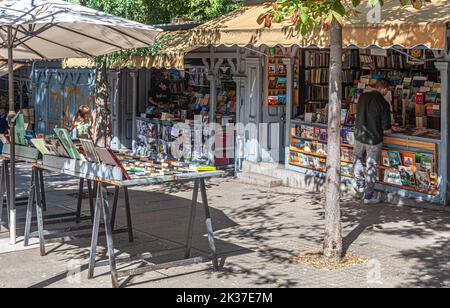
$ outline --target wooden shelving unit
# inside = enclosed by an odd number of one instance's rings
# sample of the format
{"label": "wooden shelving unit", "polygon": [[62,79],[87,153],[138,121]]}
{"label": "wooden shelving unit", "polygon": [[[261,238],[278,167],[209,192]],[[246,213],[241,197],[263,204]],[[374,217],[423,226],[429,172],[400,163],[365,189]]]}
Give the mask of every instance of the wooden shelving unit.
{"label": "wooden shelving unit", "polygon": [[[427,154],[432,155],[433,159],[433,173],[429,173],[431,188],[428,190],[422,190],[414,186],[405,186],[384,182],[384,173],[390,170],[397,170],[392,167],[384,166],[381,161],[378,166],[379,175],[379,179],[377,183],[379,184],[432,195],[438,195],[438,145],[432,142],[420,141],[412,139],[406,139],[389,136],[385,137],[383,150],[388,151],[396,151],[400,153]],[[290,147],[290,156],[289,165],[323,173],[327,171],[325,167],[327,155],[303,150],[293,145],[294,141],[304,140],[313,143],[327,144],[325,141],[302,137],[295,134],[296,129],[294,127],[299,124],[293,124],[290,137],[291,142]],[[303,155],[308,157],[308,161],[317,159],[325,165],[318,167],[310,164],[307,165],[299,162],[304,159],[292,159],[297,155]],[[353,151],[353,145],[341,143],[341,151]],[[341,158],[341,162],[346,165],[346,168],[352,168],[353,164],[352,160]],[[340,176],[351,178],[354,176],[346,172],[342,172]],[[314,124],[300,124],[306,126],[314,126]],[[320,129],[324,129],[322,124]]]}
{"label": "wooden shelving unit", "polygon": [[275,47],[269,49],[269,55],[267,58],[266,83],[266,94],[267,92],[266,103],[268,107],[286,106],[287,82],[287,68],[283,61],[283,55],[281,49]]}

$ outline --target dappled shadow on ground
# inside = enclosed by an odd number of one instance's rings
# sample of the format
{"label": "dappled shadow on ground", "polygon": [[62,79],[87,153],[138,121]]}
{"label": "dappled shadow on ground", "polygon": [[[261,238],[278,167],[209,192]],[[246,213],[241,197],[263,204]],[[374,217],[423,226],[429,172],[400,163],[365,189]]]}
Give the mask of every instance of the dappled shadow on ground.
{"label": "dappled shadow on ground", "polygon": [[[135,235],[135,243],[129,243],[127,233],[114,234],[115,247],[117,251],[117,257],[126,257],[149,252],[153,253],[168,250],[175,250],[162,257],[151,259],[152,263],[159,264],[184,258],[184,247],[186,243],[191,199],[172,195],[172,193],[192,192],[193,185],[186,183],[178,185],[168,185],[156,186],[153,191],[142,191],[138,188],[130,189],[130,199]],[[91,232],[90,221],[86,220],[76,226],[86,226],[84,232],[77,232],[73,238],[66,238],[66,243],[49,248],[48,253],[55,257],[61,262],[69,263],[75,260],[80,261],[82,271],[87,270],[86,261],[89,257],[90,237]],[[74,210],[76,206],[77,181],[63,176],[56,176],[46,181],[47,190],[48,207],[50,212],[61,210],[65,212]],[[193,256],[210,255],[210,251],[206,237],[205,214],[199,196],[193,239]],[[221,211],[210,204],[214,228],[217,232],[221,230],[236,226],[237,224]],[[251,251],[228,241],[216,238],[216,246],[219,255],[242,254],[248,253]],[[43,287],[57,284],[67,278],[68,271],[49,278],[34,285],[31,287]],[[119,198],[119,207],[117,215],[118,228],[126,226],[126,219],[124,207],[124,197],[122,192]],[[106,242],[103,234],[99,240],[98,259],[106,260]],[[45,223],[45,229],[49,231],[75,226],[75,222],[60,224]],[[140,261],[118,266],[122,269],[127,269],[149,264]],[[89,215],[88,199],[83,202],[83,214]],[[207,187],[214,188],[217,184],[208,182]],[[105,275],[105,271],[99,268],[98,272],[100,276]],[[209,263],[204,271],[211,268]],[[19,235],[23,234],[23,230],[19,230]],[[20,210],[25,212],[25,207]],[[35,223],[32,230],[36,229]],[[55,234],[55,238],[61,235]],[[48,235],[45,239],[51,239]]]}

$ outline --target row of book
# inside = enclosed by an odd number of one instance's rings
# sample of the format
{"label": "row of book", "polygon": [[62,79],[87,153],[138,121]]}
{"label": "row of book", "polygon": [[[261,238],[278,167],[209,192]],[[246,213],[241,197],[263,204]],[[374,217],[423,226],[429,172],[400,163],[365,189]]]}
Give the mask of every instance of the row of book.
{"label": "row of book", "polygon": [[407,152],[392,150],[383,150],[381,154],[380,164],[383,166],[395,169],[399,169],[401,166],[411,168],[415,171],[427,172],[433,175],[435,171],[434,164],[434,154],[411,152]]}
{"label": "row of book", "polygon": [[285,65],[281,63],[271,62],[269,62],[268,69],[269,75],[283,75],[287,74],[287,70]]}
{"label": "row of book", "polygon": [[326,52],[314,51],[308,51],[306,59],[306,67],[329,67],[330,63],[330,54]]}
{"label": "row of book", "polygon": [[308,88],[307,99],[310,101],[325,101],[329,99],[329,87],[327,86],[313,85],[309,85]]}
{"label": "row of book", "polygon": [[329,81],[329,69],[327,68],[314,68],[312,69],[306,70],[306,72],[305,79],[307,83],[328,83]]}
{"label": "row of book", "polygon": [[[328,83],[329,81],[329,69],[327,68],[314,68],[306,71],[305,80],[308,83],[313,83],[311,84],[318,83]],[[347,69],[349,70],[343,70],[342,73],[342,82],[345,83],[352,83],[356,80],[358,80],[361,76],[361,74],[359,70],[351,69]]]}
{"label": "row of book", "polygon": [[[301,167],[308,168],[323,172],[326,170],[326,159],[324,158],[312,156],[303,153],[291,152],[290,155],[290,163],[297,166]],[[353,163],[345,162],[341,162],[341,174],[345,176],[351,176],[353,169]]]}
{"label": "row of book", "polygon": [[[323,128],[309,125],[297,125],[291,129],[291,135],[295,136],[298,138],[302,138],[310,140],[314,140],[322,142],[327,142],[327,128]],[[353,145],[355,142],[354,132],[352,128],[348,127],[343,127],[341,133],[341,140],[342,144],[349,145]]]}
{"label": "row of book", "polygon": [[284,105],[286,104],[286,100],[287,96],[284,94],[281,94],[277,95],[269,95],[268,98],[268,104],[269,106]]}
{"label": "row of book", "polygon": [[357,50],[351,49],[353,50],[348,50],[344,52],[343,59],[343,68],[346,69],[355,68],[359,66],[359,51]]}

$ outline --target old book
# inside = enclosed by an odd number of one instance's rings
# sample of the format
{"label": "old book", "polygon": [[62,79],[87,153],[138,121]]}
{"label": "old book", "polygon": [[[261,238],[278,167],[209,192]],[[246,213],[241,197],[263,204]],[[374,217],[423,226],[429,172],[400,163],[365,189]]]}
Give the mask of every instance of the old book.
{"label": "old book", "polygon": [[43,139],[32,139],[31,142],[36,149],[43,155],[51,155],[51,153],[48,149],[46,145],[46,141]]}
{"label": "old book", "polygon": [[401,182],[403,186],[415,186],[415,181],[413,169],[410,167],[400,166],[399,169],[400,174]]}
{"label": "old book", "polygon": [[402,152],[402,164],[403,166],[412,168],[414,172],[415,166],[415,153]]}
{"label": "old book", "polygon": [[429,173],[421,171],[418,171],[415,173],[416,187],[419,189],[423,191],[427,191],[429,190],[431,186],[431,182]]}
{"label": "old book", "polygon": [[97,163],[101,162],[97,152],[96,153],[95,146],[92,140],[88,139],[80,139],[81,144],[85,154],[86,159],[91,162],[95,162]]}
{"label": "old book", "polygon": [[388,151],[389,160],[390,164],[390,167],[397,168],[402,164],[400,153],[397,151]]}

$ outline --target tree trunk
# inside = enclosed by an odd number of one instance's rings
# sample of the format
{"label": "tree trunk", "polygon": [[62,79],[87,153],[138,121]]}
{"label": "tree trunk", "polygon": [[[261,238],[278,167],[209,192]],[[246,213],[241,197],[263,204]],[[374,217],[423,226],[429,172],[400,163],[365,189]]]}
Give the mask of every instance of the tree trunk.
{"label": "tree trunk", "polygon": [[96,98],[95,112],[94,119],[94,127],[93,137],[95,145],[101,147],[110,147],[111,143],[112,135],[111,137],[112,131],[111,114],[108,105],[108,89],[107,68],[107,64],[105,59],[102,67],[97,66]]}
{"label": "tree trunk", "polygon": [[328,145],[327,168],[326,184],[325,221],[324,256],[330,262],[340,261],[342,257],[342,234],[341,221],[340,198],[340,168],[341,164],[340,159],[341,154],[340,151],[341,127],[340,119],[341,109],[342,85],[342,55],[343,51],[342,44],[342,27],[334,20],[330,30],[331,40],[330,63],[330,77],[328,121]]}

